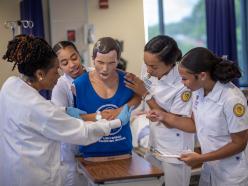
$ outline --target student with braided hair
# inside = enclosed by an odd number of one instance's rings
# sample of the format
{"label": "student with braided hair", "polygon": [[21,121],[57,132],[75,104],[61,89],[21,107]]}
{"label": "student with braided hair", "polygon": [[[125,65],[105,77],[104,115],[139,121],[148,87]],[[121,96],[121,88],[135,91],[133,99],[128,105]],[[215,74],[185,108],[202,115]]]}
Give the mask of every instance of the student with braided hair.
{"label": "student with braided hair", "polygon": [[52,89],[56,83],[59,76],[58,71],[59,66],[57,56],[45,40],[31,36],[19,35],[9,42],[6,53],[3,57],[6,61],[14,63],[13,69],[17,66],[18,70],[22,75],[19,77],[13,76],[8,78],[3,85],[0,94],[0,116],[1,120],[0,127],[0,168],[1,172],[0,177],[0,185],[37,186],[55,186],[64,185],[61,174],[60,159],[60,145],[61,141],[74,144],[86,145],[98,141],[102,136],[109,135],[112,128],[116,128],[127,122],[130,116],[130,112],[123,109],[117,119],[109,121],[103,120],[89,124],[80,119],[73,118],[72,116],[80,118],[80,110],[70,107],[65,110],[65,107],[58,107],[42,97],[38,91],[42,89]]}

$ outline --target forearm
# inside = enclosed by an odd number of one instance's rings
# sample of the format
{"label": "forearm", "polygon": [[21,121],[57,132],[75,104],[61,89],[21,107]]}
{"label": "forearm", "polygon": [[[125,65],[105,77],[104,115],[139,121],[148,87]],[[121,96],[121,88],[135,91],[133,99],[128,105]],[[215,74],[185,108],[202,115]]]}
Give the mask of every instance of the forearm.
{"label": "forearm", "polygon": [[85,121],[96,121],[96,113],[91,113],[93,114],[81,114],[80,117]]}
{"label": "forearm", "polygon": [[152,98],[146,102],[151,110],[154,109],[160,110],[166,112],[165,110],[158,105],[154,98]]}
{"label": "forearm", "polygon": [[139,95],[135,94],[132,98],[132,99],[127,102],[127,103],[129,107],[133,106],[137,107],[140,103],[141,101],[141,97]]}
{"label": "forearm", "polygon": [[163,119],[162,124],[163,122],[166,126],[168,125],[174,128],[180,129],[180,130],[191,133],[195,133],[196,131],[194,120],[192,118],[180,116],[178,115],[166,112],[163,112]]}

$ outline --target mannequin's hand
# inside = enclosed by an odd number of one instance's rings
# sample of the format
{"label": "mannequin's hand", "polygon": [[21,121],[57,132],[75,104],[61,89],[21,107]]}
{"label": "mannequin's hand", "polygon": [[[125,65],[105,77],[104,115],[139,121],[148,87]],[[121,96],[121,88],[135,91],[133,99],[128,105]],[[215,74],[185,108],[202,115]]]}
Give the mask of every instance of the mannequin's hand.
{"label": "mannequin's hand", "polygon": [[122,108],[118,108],[116,109],[110,109],[104,110],[101,112],[102,118],[108,120],[112,120],[116,118],[119,114],[121,112]]}

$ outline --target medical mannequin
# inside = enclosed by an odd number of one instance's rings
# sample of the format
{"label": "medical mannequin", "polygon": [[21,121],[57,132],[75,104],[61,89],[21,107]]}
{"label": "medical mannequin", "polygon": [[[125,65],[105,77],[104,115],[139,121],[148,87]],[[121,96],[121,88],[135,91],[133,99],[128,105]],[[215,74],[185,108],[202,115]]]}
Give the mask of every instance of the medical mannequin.
{"label": "medical mannequin", "polygon": [[[101,118],[103,113],[111,111],[111,109],[118,110],[126,104],[130,106],[135,105],[139,103],[140,98],[133,93],[133,91],[125,87],[124,82],[124,78],[125,72],[117,70],[117,66],[121,55],[120,45],[111,37],[102,37],[94,44],[92,57],[95,69],[77,78],[74,82],[76,93],[76,98],[77,108],[85,111],[91,115],[96,119]],[[130,156],[132,149],[132,139],[129,122],[128,124],[116,130],[112,130],[110,135],[103,138],[94,144],[80,147],[80,152],[86,161],[98,161],[110,159],[121,158]],[[83,118],[87,120],[89,117]],[[95,113],[99,113],[96,116]]]}
{"label": "medical mannequin", "polygon": [[[144,77],[143,81],[132,74],[128,74],[126,77],[126,86],[130,88],[139,95],[142,96],[144,101],[148,104],[151,109],[160,109],[161,111],[170,112],[185,117],[190,117],[192,111],[191,92],[182,84],[178,69],[177,61],[181,59],[181,52],[174,39],[168,36],[161,35],[153,38],[145,45],[144,52],[144,59],[147,69],[147,73]],[[161,167],[164,172],[164,176],[165,186],[188,186],[190,181],[191,171],[190,167],[176,158],[166,158],[160,159],[154,155],[153,151],[169,155],[179,155],[186,150],[193,150],[194,146],[194,128],[187,130],[185,130],[179,126],[172,128],[167,126],[166,123],[156,123],[150,122],[150,139],[149,139],[151,154],[150,152],[146,154],[146,158],[153,164]]]}
{"label": "medical mannequin", "polygon": [[182,58],[179,69],[183,84],[193,91],[193,120],[177,117],[167,113],[161,113],[156,111],[152,111],[149,117],[158,119],[168,123],[173,128],[173,122],[184,124],[186,126],[196,127],[197,135],[201,146],[202,154],[194,153],[186,153],[182,155],[180,159],[189,165],[194,166],[204,163],[201,171],[200,186],[248,186],[248,152],[247,141],[248,123],[247,100],[243,94],[231,81],[242,76],[235,63],[219,57],[215,55],[206,48],[199,47],[191,50]]}
{"label": "medical mannequin", "polygon": [[[0,185],[39,186],[47,185],[45,186],[63,185],[63,180],[61,176],[60,163],[60,141],[75,144],[90,144],[95,142],[103,136],[108,135],[112,128],[120,127],[121,123],[126,123],[125,119],[130,117],[128,110],[120,113],[119,119],[108,121],[104,120],[94,123],[88,124],[82,120],[73,118],[67,115],[64,107],[57,107],[40,95],[38,91],[42,89],[46,89],[51,90],[56,83],[59,76],[58,71],[59,64],[55,53],[44,39],[23,35],[19,35],[9,42],[6,53],[3,58],[10,62],[14,62],[13,70],[17,65],[19,73],[23,74],[19,77],[13,76],[8,78],[2,86],[0,96],[0,116],[1,120],[0,127],[0,168],[1,172],[0,177]],[[69,114],[77,116],[81,111],[70,107],[67,111]]]}

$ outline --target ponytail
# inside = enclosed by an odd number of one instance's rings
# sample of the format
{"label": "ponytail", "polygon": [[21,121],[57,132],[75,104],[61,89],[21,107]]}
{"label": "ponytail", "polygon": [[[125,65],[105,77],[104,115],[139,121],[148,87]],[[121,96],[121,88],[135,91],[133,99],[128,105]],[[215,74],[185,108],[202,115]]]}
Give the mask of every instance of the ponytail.
{"label": "ponytail", "polygon": [[219,81],[222,83],[227,83],[237,78],[241,78],[241,73],[239,67],[233,62],[219,57],[214,54],[209,50],[205,48],[201,47],[197,47],[192,49],[184,55],[181,61],[181,65],[185,68],[191,72],[189,73],[197,74],[203,72],[209,72],[211,77],[214,81]]}
{"label": "ponytail", "polygon": [[217,81],[217,80],[221,82],[222,83],[227,83],[234,80],[235,79],[237,79],[241,77],[241,72],[239,68],[234,62],[227,60],[223,60],[221,61],[215,65],[215,68],[214,68],[212,73],[211,76],[213,80]]}

